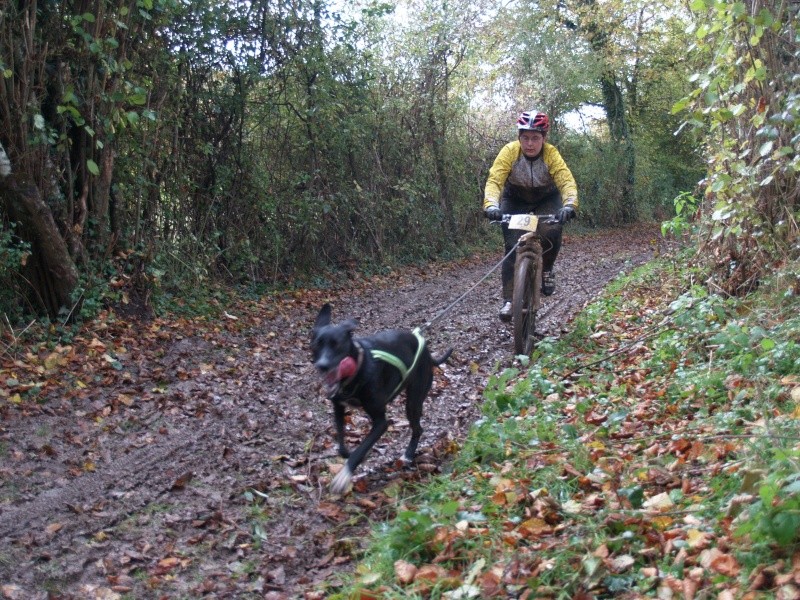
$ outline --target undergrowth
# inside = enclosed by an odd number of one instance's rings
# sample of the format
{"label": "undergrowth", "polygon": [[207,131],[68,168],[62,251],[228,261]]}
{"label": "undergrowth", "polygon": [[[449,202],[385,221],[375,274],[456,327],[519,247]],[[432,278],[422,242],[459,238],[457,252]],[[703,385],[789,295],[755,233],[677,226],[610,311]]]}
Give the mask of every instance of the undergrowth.
{"label": "undergrowth", "polygon": [[483,418],[476,423],[447,473],[405,491],[394,519],[378,526],[353,577],[329,598],[375,597],[388,598],[556,598],[663,595],[705,589],[741,596],[746,592],[774,594],[796,585],[792,556],[800,550],[800,302],[780,273],[746,298],[724,298],[708,294],[697,282],[700,274],[675,266],[683,261],[673,258],[645,266],[620,279],[574,320],[571,333],[557,341],[545,339],[530,359],[491,378],[484,392]]}

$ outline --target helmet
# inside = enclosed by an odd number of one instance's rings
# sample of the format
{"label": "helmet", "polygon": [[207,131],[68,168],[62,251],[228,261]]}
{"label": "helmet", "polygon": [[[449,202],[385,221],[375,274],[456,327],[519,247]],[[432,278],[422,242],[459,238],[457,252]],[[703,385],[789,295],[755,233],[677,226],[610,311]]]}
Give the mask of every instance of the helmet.
{"label": "helmet", "polygon": [[520,113],[516,124],[519,131],[524,130],[537,131],[546,134],[549,129],[549,119],[546,114],[535,110]]}

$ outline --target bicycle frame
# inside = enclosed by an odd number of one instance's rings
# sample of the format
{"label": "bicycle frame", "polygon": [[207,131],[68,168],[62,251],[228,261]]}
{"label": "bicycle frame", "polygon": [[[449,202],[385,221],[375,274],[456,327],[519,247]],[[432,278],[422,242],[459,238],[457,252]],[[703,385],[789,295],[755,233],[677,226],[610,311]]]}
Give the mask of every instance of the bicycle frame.
{"label": "bicycle frame", "polygon": [[539,232],[540,225],[553,225],[559,222],[554,215],[504,215],[502,222],[508,224],[510,228],[528,231],[519,240],[516,251],[512,305],[512,316],[514,335],[514,348],[516,354],[530,354],[534,346],[536,315],[541,306],[543,262],[542,236]]}

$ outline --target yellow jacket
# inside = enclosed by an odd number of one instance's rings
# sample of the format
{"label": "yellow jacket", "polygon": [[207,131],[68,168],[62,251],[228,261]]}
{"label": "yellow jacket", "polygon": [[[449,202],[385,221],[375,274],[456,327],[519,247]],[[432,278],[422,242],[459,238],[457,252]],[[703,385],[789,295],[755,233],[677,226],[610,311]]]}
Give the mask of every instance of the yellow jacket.
{"label": "yellow jacket", "polygon": [[[540,186],[555,185],[561,193],[562,201],[565,206],[569,205],[577,210],[578,202],[577,187],[573,176],[557,149],[549,143],[544,143],[543,150],[540,156],[532,164],[539,160],[543,161],[543,165],[546,169],[541,169],[541,173],[534,173],[535,185]],[[517,141],[513,141],[504,146],[497,156],[490,170],[486,184],[483,205],[484,209],[494,206],[499,207],[501,195],[508,179],[514,168],[520,160],[527,160],[522,153],[521,144]]]}

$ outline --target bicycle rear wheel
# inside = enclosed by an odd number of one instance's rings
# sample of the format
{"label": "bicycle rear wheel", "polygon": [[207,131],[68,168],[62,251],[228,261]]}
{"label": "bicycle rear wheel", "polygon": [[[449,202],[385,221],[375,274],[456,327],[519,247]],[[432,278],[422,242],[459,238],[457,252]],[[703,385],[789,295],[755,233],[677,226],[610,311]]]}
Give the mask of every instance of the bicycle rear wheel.
{"label": "bicycle rear wheel", "polygon": [[521,354],[528,355],[532,351],[535,341],[534,333],[539,296],[538,292],[541,286],[541,270],[535,257],[525,256],[518,258],[515,269],[512,308],[512,312],[514,335],[514,346],[515,354]]}

